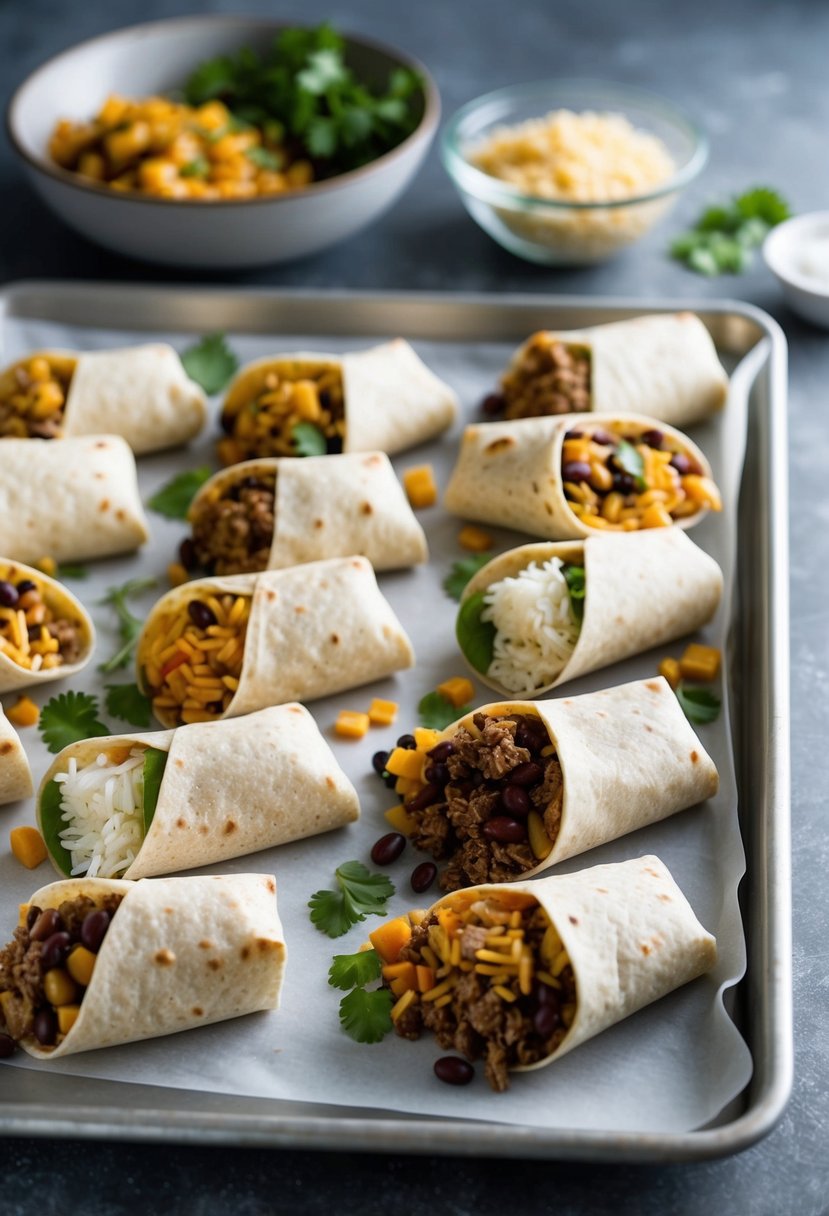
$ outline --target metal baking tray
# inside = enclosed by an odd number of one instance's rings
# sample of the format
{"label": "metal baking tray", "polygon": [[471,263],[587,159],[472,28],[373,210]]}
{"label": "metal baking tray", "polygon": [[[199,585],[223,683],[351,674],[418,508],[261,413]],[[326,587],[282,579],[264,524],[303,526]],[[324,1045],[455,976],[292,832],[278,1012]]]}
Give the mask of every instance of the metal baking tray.
{"label": "metal baking tray", "polygon": [[701,315],[722,354],[738,359],[750,354],[753,373],[746,460],[740,495],[736,625],[731,637],[735,743],[741,822],[748,863],[741,898],[749,961],[732,1010],[754,1058],[754,1076],[746,1092],[709,1127],[685,1134],[654,1134],[556,1130],[412,1116],[119,1083],[15,1069],[0,1073],[0,1134],[170,1142],[618,1161],[698,1160],[739,1152],[769,1132],[784,1110],[792,1084],[787,478],[786,343],[779,326],[764,312],[743,303],[530,296],[390,294],[31,282],[8,286],[0,295],[0,330],[7,319],[67,322],[75,326],[200,334],[216,330],[256,333],[392,337],[402,334],[416,340],[518,342],[535,329],[594,325],[652,312],[690,309]]}

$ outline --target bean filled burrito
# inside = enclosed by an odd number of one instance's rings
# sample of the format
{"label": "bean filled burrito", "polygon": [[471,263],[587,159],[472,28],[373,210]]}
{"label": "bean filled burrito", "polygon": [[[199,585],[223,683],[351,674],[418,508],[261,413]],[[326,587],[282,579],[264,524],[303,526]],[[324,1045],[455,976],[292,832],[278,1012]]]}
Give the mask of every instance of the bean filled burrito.
{"label": "bean filled burrito", "polygon": [[230,386],[220,415],[224,436],[218,443],[218,457],[225,466],[258,457],[318,455],[381,450],[391,455],[433,438],[451,425],[458,411],[455,392],[435,376],[402,338],[370,349],[338,356],[304,352],[263,358],[243,368]]}
{"label": "bean filled burrito", "polygon": [[174,348],[160,343],[107,351],[92,352],[44,351],[31,354],[0,372],[0,438],[29,438],[50,439],[105,434],[120,435],[138,455],[185,443],[198,434],[206,418],[205,393],[187,375]]}
{"label": "bean filled burrito", "polygon": [[203,567],[209,574],[235,574],[282,568],[328,558],[358,554],[366,557],[376,570],[401,568],[426,561],[428,554],[425,536],[384,452],[369,452],[326,457],[270,458],[248,461],[218,473],[199,490],[188,512],[193,537],[180,550],[188,568]]}
{"label": "bean filled burrito", "polygon": [[309,712],[299,704],[267,708],[243,718],[183,726],[176,730],[95,738],[72,744],[60,752],[45,775],[38,796],[38,823],[54,866],[67,876],[135,879],[208,865],[341,827],[359,817],[359,803],[355,790],[338,765]]}
{"label": "bean filled burrito", "polygon": [[471,579],[463,593],[456,626],[457,640],[466,660],[484,682],[503,695],[539,696],[568,681],[697,630],[711,619],[719,605],[723,579],[718,564],[678,529],[669,528],[625,534],[594,534],[579,542],[539,543],[521,546],[494,558]]}
{"label": "bean filled burrito", "polygon": [[135,883],[89,878],[60,881],[38,890],[20,909],[20,921],[11,941],[0,952],[0,1056],[10,1056],[18,1045],[35,1058],[47,1060],[94,1049],[153,1038],[277,1007],[287,952],[277,911],[275,878],[267,875],[238,874],[144,880]]}
{"label": "bean filled burrito", "polygon": [[0,558],[0,694],[67,677],[78,672],[89,662],[94,648],[95,632],[91,618],[79,600],[59,582],[30,567]]}
{"label": "bean filled burrito", "polygon": [[488,1082],[497,1093],[508,1089],[511,1072],[543,1068],[645,1006],[710,970],[717,961],[716,941],[700,923],[665,865],[654,855],[512,886],[482,885],[443,898],[411,929],[401,924],[402,949],[384,961],[384,981],[396,998],[390,1015],[398,1035],[416,1040],[424,1030],[433,1032],[441,1048],[453,1050],[472,1061],[483,1058]]}
{"label": "bean filled burrito", "polygon": [[631,531],[672,526],[688,528],[699,522],[706,512],[722,510],[721,496],[712,478],[710,466],[700,449],[679,431],[641,416],[614,414],[596,420],[575,414],[468,426],[464,433],[460,453],[443,501],[449,511],[468,519],[504,526],[549,540],[578,539],[596,531]]}
{"label": "bean filled burrito", "polygon": [[312,700],[374,681],[414,664],[414,655],[408,637],[379,589],[370,562],[359,556],[312,563],[285,570],[197,580],[176,588],[160,599],[149,615],[137,645],[138,683],[152,701],[155,716],[165,727],[237,716],[294,700]]}
{"label": "bean filled burrito", "polygon": [[403,806],[389,812],[389,820],[409,837],[414,846],[447,863],[440,876],[441,888],[449,891],[484,882],[504,882],[535,875],[564,860],[702,802],[718,791],[718,775],[664,678],[656,677],[580,696],[535,702],[510,701],[485,705],[442,732],[422,732],[414,749],[396,748],[387,759],[387,771],[404,780]]}
{"label": "bean filled burrito", "polygon": [[29,797],[33,791],[33,782],[29,762],[17,732],[5,716],[0,705],[0,806]]}

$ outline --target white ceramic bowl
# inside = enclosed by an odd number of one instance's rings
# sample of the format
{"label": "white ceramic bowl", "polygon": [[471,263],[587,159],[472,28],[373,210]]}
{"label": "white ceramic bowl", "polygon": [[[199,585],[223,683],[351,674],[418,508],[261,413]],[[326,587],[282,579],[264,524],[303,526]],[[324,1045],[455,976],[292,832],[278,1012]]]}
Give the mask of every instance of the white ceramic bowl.
{"label": "white ceramic bowl", "polygon": [[66,223],[92,241],[133,258],[172,265],[205,268],[248,268],[290,260],[325,248],[354,234],[381,214],[404,190],[425,156],[441,116],[437,87],[421,64],[402,53],[347,35],[347,59],[361,77],[383,88],[391,70],[402,65],[420,73],[424,89],[423,113],[415,131],[395,148],[364,167],[288,194],[251,199],[192,202],[117,193],[60,168],[48,157],[47,144],[54,125],[61,116],[83,121],[95,114],[111,91],[134,98],[181,89],[190,72],[203,60],[247,46],[263,50],[286,23],[221,15],[177,18],[133,26],[84,42],[54,57],[31,74],[12,97],[7,113],[7,131],[39,195]]}
{"label": "white ceramic bowl", "polygon": [[[800,215],[777,226],[768,234],[763,246],[763,256],[769,268],[779,281],[787,304],[803,318],[821,327],[829,328],[829,210]],[[814,273],[818,266],[824,273]]]}

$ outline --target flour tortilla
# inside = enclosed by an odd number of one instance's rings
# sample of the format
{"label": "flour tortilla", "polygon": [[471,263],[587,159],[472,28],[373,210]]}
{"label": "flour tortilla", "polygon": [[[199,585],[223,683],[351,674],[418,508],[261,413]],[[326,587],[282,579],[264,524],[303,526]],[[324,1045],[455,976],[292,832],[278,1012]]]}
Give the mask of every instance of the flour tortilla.
{"label": "flour tortilla", "polygon": [[50,1051],[31,1039],[20,1044],[31,1057],[47,1060],[91,1050],[165,1035],[277,1007],[287,953],[277,909],[275,878],[260,873],[142,880],[138,882],[79,878],[56,882],[34,893],[29,903],[45,909],[82,895],[100,898],[108,894],[124,894],[98,955],[93,976],[84,996],[77,1020],[60,1045]]}
{"label": "flour tortilla", "polygon": [[11,560],[32,563],[48,555],[58,562],[95,559],[133,551],[150,537],[139,495],[134,455],[124,439],[116,435],[99,435],[58,441],[7,439],[0,441],[0,554]]}
{"label": "flour tortilla", "polygon": [[427,541],[384,452],[374,452],[299,458],[265,458],[247,461],[216,473],[200,490],[189,509],[188,518],[192,525],[212,492],[220,491],[245,477],[276,474],[275,528],[267,569],[278,569],[325,559],[355,554],[365,556],[376,570],[405,568],[428,560]]}
{"label": "flour tortilla", "polygon": [[[701,422],[724,407],[728,392],[728,377],[719,360],[711,335],[701,320],[691,312],[647,316],[574,331],[547,331],[545,335],[552,340],[587,348],[591,355],[591,411],[598,413],[638,413],[674,426],[685,427]],[[521,363],[527,347],[535,335],[515,353],[510,368]]]}
{"label": "flour tortilla", "polygon": [[33,782],[30,766],[24,749],[17,733],[4,714],[0,705],[0,805],[18,801],[29,797],[33,792]]}
{"label": "flour tortilla", "polygon": [[[279,571],[197,580],[176,588],[160,599],[147,619],[137,646],[138,682],[148,692],[143,671],[144,653],[161,614],[204,594],[248,594],[253,596],[239,687],[224,716],[237,717],[270,706],[296,700],[313,700],[378,680],[415,663],[410,641],[379,589],[370,562],[359,556],[312,563]],[[175,725],[173,721],[161,719],[163,725]]]}
{"label": "flour tortilla", "polygon": [[[464,590],[461,603],[503,579],[515,577],[533,561],[540,566],[553,557],[585,567],[586,591],[583,620],[574,650],[557,679],[533,691],[536,697],[574,679],[695,631],[712,619],[722,594],[722,574],[717,563],[678,529],[667,528],[628,533],[595,533],[580,542],[547,542],[520,546],[493,559],[475,575]],[[498,681],[476,670],[476,677],[503,695],[514,695]],[[532,633],[529,621],[525,633]]]}
{"label": "flour tortilla", "polygon": [[[160,787],[154,817],[137,856],[122,877],[136,879],[210,865],[341,827],[360,817],[357,793],[339,766],[307,709],[295,703],[268,708],[239,719],[186,725],[173,730],[92,739],[70,745],[56,757],[43,779],[38,796],[38,821],[48,845],[49,835],[43,831],[42,794],[57,772],[64,771],[71,756],[82,766],[114,748],[142,745],[169,753]],[[51,859],[60,873],[65,873],[53,855]],[[60,850],[68,865],[69,852]]]}
{"label": "flour tortilla", "polygon": [[539,874],[553,865],[702,802],[718,791],[718,772],[685,717],[668,683],[660,676],[582,695],[542,701],[507,701],[481,706],[444,731],[442,738],[450,738],[461,725],[475,732],[473,714],[508,716],[515,713],[535,714],[546,724],[563,771],[564,795],[559,831],[551,853],[519,880]]}
{"label": "flour tortilla", "polygon": [[28,578],[37,584],[43,598],[51,608],[62,616],[77,622],[84,640],[82,653],[76,662],[37,671],[29,671],[15,663],[9,655],[0,649],[0,693],[6,693],[72,676],[84,668],[91,659],[95,644],[95,630],[91,617],[82,604],[64,585],[35,569],[20,563],[7,562],[0,557],[0,579],[16,582]]}
{"label": "flour tortilla", "polygon": [[477,899],[498,896],[516,904],[537,901],[548,915],[570,957],[577,989],[577,1011],[568,1033],[554,1052],[532,1065],[518,1067],[514,1071],[532,1071],[546,1066],[611,1026],[710,970],[717,961],[716,939],[703,928],[664,863],[652,854],[619,863],[602,865],[571,874],[548,877],[529,883],[483,885],[451,894],[435,904],[464,908]]}
{"label": "flour tortilla", "polygon": [[[510,528],[549,540],[579,539],[599,531],[584,524],[568,505],[561,478],[562,447],[565,433],[584,422],[584,413],[470,425],[464,432],[459,456],[444,497],[446,510],[467,519]],[[710,465],[701,450],[686,436],[666,424],[659,428],[696,460],[706,476],[711,476]],[[653,428],[653,418],[613,412],[608,421],[623,424],[627,434],[640,434]],[[700,521],[707,512],[704,508],[694,514],[676,521],[674,527],[688,529]]]}

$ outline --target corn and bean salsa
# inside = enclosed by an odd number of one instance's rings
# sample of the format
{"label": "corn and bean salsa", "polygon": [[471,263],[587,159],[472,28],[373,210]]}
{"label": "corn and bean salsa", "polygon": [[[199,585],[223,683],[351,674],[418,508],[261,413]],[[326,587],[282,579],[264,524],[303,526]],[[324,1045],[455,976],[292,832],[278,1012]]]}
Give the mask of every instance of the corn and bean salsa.
{"label": "corn and bean salsa", "polygon": [[0,651],[25,671],[37,672],[76,663],[88,647],[89,642],[83,622],[55,602],[41,585],[17,567],[0,565]]}
{"label": "corn and bean salsa", "polygon": [[157,96],[135,100],[111,94],[93,120],[79,123],[65,118],[57,123],[50,140],[49,152],[55,163],[87,180],[120,192],[137,192],[158,198],[197,201],[244,199],[281,194],[308,186],[314,178],[312,164],[305,158],[292,158],[279,123],[266,123],[262,129],[239,121],[221,101],[213,100],[195,107]]}
{"label": "corn and bean salsa", "polygon": [[220,480],[200,497],[191,514],[192,537],[183,543],[179,552],[182,565],[188,570],[201,567],[210,575],[228,575],[262,571],[267,568],[275,526],[276,473],[263,470],[252,473],[241,469],[240,475]]}
{"label": "corn and bean salsa", "polygon": [[488,398],[487,413],[502,413],[510,419],[588,411],[591,404],[591,356],[588,347],[563,342],[550,333],[541,332],[534,335],[525,346],[520,361],[509,368],[501,379],[501,394],[494,394],[494,400]]}
{"label": "corn and bean salsa", "polygon": [[68,355],[37,353],[17,362],[0,373],[0,438],[35,438],[52,439],[60,436],[69,388],[77,365],[76,357]]}
{"label": "corn and bean salsa", "polygon": [[319,454],[334,454],[342,452],[345,433],[345,413],[342,374],[338,364],[297,361],[276,361],[271,365],[252,368],[232,385],[224,404],[221,419],[224,436],[217,444],[218,458],[224,466],[258,457],[307,455],[298,427],[310,428],[318,433]]}

